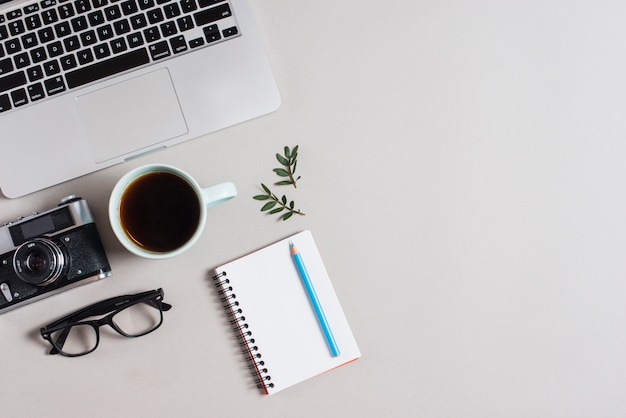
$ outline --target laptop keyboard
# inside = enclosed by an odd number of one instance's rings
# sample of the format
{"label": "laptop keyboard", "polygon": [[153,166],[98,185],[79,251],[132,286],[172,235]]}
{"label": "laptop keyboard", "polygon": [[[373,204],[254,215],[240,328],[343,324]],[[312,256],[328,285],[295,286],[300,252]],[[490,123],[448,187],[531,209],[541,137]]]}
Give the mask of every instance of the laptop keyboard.
{"label": "laptop keyboard", "polygon": [[43,0],[0,14],[0,113],[28,105],[117,74],[231,39],[240,34],[229,2],[222,0]]}

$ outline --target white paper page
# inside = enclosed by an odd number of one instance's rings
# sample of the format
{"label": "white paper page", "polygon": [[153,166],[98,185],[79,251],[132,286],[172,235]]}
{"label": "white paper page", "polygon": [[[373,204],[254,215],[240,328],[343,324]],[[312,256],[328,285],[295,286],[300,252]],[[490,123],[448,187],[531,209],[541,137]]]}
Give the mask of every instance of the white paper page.
{"label": "white paper page", "polygon": [[[268,394],[272,394],[304,380],[360,357],[360,352],[310,231],[304,231],[253,253],[217,268],[215,273],[226,272],[234,294],[253,338],[271,379],[265,382]],[[340,352],[337,357],[333,357],[290,251],[290,240],[297,247],[307,268],[310,278]]]}

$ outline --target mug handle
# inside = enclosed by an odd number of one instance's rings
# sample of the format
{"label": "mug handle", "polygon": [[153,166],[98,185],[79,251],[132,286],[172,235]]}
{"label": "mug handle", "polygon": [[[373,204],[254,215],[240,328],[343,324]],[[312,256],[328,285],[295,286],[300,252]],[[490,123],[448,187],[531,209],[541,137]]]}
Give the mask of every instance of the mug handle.
{"label": "mug handle", "polygon": [[215,185],[211,186],[207,188],[203,188],[202,191],[204,198],[205,207],[210,207],[227,201],[238,195],[238,193],[234,183],[230,182],[225,182]]}

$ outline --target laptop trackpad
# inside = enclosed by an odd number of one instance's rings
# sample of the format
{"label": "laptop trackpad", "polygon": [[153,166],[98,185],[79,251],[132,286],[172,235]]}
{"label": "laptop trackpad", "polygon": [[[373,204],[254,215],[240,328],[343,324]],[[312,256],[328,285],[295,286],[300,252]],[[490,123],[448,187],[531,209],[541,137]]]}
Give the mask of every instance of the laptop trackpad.
{"label": "laptop trackpad", "polygon": [[165,68],[77,97],[77,105],[96,162],[101,162],[130,153],[187,133],[188,131],[169,72]]}

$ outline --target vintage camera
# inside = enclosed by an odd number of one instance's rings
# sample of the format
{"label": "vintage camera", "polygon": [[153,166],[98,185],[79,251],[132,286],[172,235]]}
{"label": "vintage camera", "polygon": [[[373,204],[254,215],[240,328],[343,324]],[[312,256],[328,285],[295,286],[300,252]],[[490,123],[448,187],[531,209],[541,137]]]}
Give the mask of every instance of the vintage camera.
{"label": "vintage camera", "polygon": [[111,269],[90,210],[85,200],[75,196],[68,196],[55,208],[42,213],[36,213],[0,227],[0,313],[77,286],[110,276]]}

